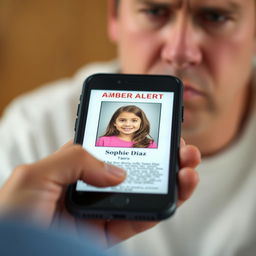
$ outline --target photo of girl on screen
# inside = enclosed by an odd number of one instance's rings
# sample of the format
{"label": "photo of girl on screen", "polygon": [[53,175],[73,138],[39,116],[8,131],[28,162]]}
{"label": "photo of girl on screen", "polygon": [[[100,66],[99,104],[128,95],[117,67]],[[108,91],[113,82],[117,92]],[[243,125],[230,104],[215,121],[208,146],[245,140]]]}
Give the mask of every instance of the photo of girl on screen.
{"label": "photo of girl on screen", "polygon": [[157,146],[153,139],[150,135],[150,124],[146,115],[143,110],[138,107],[134,105],[121,106],[123,107],[118,108],[112,116],[110,120],[104,135],[97,139],[96,146],[109,147],[124,147],[131,148],[129,147],[138,148],[157,148]]}

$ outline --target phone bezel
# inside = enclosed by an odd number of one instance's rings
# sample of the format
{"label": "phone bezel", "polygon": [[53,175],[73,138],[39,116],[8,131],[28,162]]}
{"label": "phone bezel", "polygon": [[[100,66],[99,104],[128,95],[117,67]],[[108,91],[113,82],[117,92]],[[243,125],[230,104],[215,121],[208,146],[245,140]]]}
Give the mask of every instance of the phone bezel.
{"label": "phone bezel", "polygon": [[[67,195],[67,206],[70,211],[77,215],[86,217],[90,212],[92,217],[94,213],[103,218],[116,218],[115,216],[121,216],[120,213],[126,218],[134,219],[134,216],[143,215],[152,216],[152,219],[163,219],[170,216],[175,210],[177,197],[177,189],[176,182],[179,163],[179,153],[180,133],[182,118],[182,102],[183,89],[182,82],[175,77],[170,76],[148,75],[106,74],[96,74],[87,78],[84,83],[79,105],[78,116],[76,123],[76,131],[74,143],[83,145],[84,134],[89,104],[90,94],[91,90],[109,90],[126,91],[133,90],[151,92],[149,91],[170,92],[174,92],[173,116],[172,129],[172,136],[170,149],[169,166],[169,171],[168,194],[152,194],[130,193],[94,192],[84,192],[76,191],[76,183],[70,186]],[[117,201],[121,198],[128,198],[130,203],[117,205],[113,204],[113,199]]]}

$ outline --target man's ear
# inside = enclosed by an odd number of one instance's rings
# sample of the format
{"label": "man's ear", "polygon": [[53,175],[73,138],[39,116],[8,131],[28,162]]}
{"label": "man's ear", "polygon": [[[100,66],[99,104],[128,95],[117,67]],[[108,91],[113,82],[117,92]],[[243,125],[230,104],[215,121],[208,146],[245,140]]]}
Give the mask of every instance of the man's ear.
{"label": "man's ear", "polygon": [[116,0],[108,0],[108,35],[110,40],[114,42],[116,42],[118,39],[118,5]]}

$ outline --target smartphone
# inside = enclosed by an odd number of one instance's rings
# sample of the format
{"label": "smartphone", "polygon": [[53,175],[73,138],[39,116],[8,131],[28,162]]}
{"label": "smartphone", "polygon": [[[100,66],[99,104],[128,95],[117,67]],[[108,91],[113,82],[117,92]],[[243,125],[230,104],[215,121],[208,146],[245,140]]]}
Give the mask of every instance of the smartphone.
{"label": "smartphone", "polygon": [[127,171],[127,178],[122,184],[113,187],[101,188],[91,186],[80,180],[68,187],[66,202],[67,209],[74,215],[86,218],[142,220],[159,220],[164,219],[172,215],[176,209],[177,193],[177,173],[179,169],[179,150],[181,125],[183,118],[183,84],[177,77],[158,75],[99,74],[98,74],[89,77],[84,83],[77,114],[74,143],[81,144],[86,150],[97,158],[108,163],[121,167]]}

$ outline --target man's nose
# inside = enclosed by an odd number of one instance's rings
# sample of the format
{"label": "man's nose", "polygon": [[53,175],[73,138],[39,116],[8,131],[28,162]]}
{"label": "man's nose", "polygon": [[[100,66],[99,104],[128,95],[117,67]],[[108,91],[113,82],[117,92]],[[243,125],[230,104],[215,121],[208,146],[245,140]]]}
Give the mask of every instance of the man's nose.
{"label": "man's nose", "polygon": [[186,18],[181,17],[173,24],[169,27],[167,32],[167,27],[165,33],[164,42],[161,54],[162,59],[172,65],[174,69],[185,69],[191,66],[198,65],[202,60],[202,52],[200,46],[200,33],[194,25]]}

